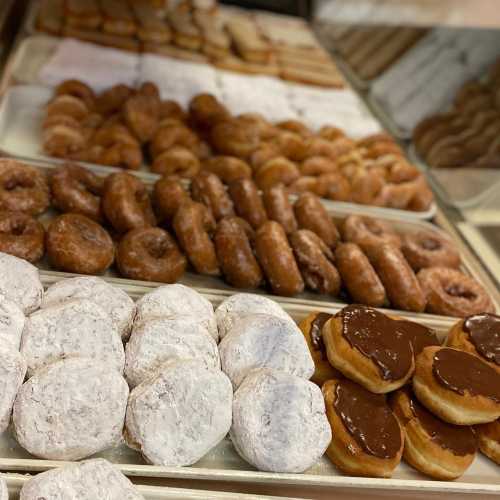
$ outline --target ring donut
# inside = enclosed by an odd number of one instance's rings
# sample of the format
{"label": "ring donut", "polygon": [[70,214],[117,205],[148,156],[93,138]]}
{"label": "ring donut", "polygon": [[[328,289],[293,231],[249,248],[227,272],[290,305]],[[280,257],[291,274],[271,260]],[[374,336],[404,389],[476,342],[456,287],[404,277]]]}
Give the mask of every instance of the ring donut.
{"label": "ring donut", "polygon": [[177,175],[183,178],[192,178],[197,175],[201,167],[198,157],[190,150],[181,146],[174,146],[156,156],[151,166],[152,171],[163,176]]}
{"label": "ring donut", "polygon": [[252,169],[246,162],[238,158],[230,156],[216,156],[209,159],[203,164],[203,168],[217,175],[222,181],[224,183],[228,185],[237,180],[245,178],[250,179],[252,178]]}
{"label": "ring donut", "polygon": [[229,193],[233,201],[234,207],[237,214],[248,222],[254,229],[258,229],[263,224],[267,221],[267,216],[262,199],[255,184],[251,179],[243,178],[231,183],[229,187]]}
{"label": "ring donut", "polygon": [[291,234],[299,228],[295,216],[292,205],[290,202],[287,189],[282,184],[278,184],[263,192],[263,200],[267,214],[269,219],[277,222],[281,224],[287,234]]}
{"label": "ring donut", "polygon": [[296,181],[300,176],[300,172],[294,163],[283,157],[278,157],[270,160],[261,166],[257,171],[255,175],[255,182],[261,190],[266,190],[277,184],[282,184],[286,186]]}
{"label": "ring donut", "polygon": [[394,231],[390,225],[384,221],[368,217],[364,217],[359,215],[349,215],[344,222],[342,230],[343,236],[345,241],[356,243],[365,251],[371,247],[379,246],[388,243],[400,248],[401,244],[401,239],[398,234]]}
{"label": "ring donut", "polygon": [[228,217],[234,215],[233,203],[219,177],[212,173],[207,171],[202,171],[191,181],[191,193],[194,200],[202,203],[208,207],[217,222],[224,217]]}
{"label": "ring donut", "polygon": [[189,200],[189,195],[182,185],[178,176],[167,176],[161,178],[155,183],[153,191],[153,203],[159,222],[164,222],[171,223],[174,216],[181,204],[185,201]]}

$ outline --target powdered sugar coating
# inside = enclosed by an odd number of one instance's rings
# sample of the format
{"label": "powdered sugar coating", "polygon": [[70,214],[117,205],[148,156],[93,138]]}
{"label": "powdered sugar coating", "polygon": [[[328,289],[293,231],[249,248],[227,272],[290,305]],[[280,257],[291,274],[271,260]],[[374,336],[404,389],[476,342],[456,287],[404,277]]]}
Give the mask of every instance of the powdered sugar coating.
{"label": "powdered sugar coating", "polygon": [[302,378],[272,369],[258,369],[249,374],[234,395],[233,408],[233,422],[230,434],[233,443],[240,456],[261,471],[297,473],[305,471],[316,463],[324,453],[331,440],[331,429],[327,419],[324,401],[321,391],[316,385]]}
{"label": "powdered sugar coating", "polygon": [[246,315],[253,314],[266,314],[279,317],[283,319],[293,321],[293,319],[282,308],[277,302],[262,295],[243,293],[238,293],[226,299],[216,308],[215,313],[220,337],[222,340],[232,328],[235,321]]}
{"label": "powdered sugar coating", "polygon": [[26,372],[26,362],[18,351],[7,345],[5,346],[0,346],[0,434],[4,432],[9,425],[13,406],[17,393],[23,382]]}
{"label": "powdered sugar coating", "polygon": [[217,343],[219,336],[215,316],[212,304],[207,299],[191,288],[178,284],[160,286],[153,291],[143,296],[137,303],[137,312],[136,321],[141,321],[157,317],[165,317],[190,316],[197,319],[209,332]]}
{"label": "powdered sugar coating", "polygon": [[179,317],[175,318],[155,318],[135,325],[126,348],[125,375],[128,382],[133,387],[155,374],[162,365],[169,361],[183,359],[196,359],[208,368],[220,369],[220,360],[216,342],[202,325],[191,317]]}
{"label": "powdered sugar coating", "polygon": [[0,252],[0,293],[19,306],[24,313],[28,314],[38,309],[41,303],[43,295],[43,287],[40,280],[38,269],[28,262],[24,260],[11,255]]}
{"label": "powdered sugar coating", "polygon": [[25,321],[25,316],[22,310],[13,302],[0,293],[0,340],[1,344],[8,344],[18,351],[20,348],[21,339]]}
{"label": "powdered sugar coating", "polygon": [[140,450],[146,460],[154,465],[175,466],[191,465],[200,459],[226,436],[231,425],[232,399],[233,395],[230,381],[220,370],[208,369],[197,360],[174,361],[163,366],[156,376],[144,382],[132,391],[129,400],[126,419],[126,437],[129,443]]}
{"label": "powdered sugar coating", "polygon": [[45,293],[42,301],[41,308],[47,308],[67,301],[73,299],[87,299],[95,303],[108,313],[114,326],[123,339],[126,340],[129,336],[135,314],[135,305],[132,299],[122,290],[106,282],[100,277],[78,277],[61,280],[48,288]]}
{"label": "powdered sugar coating", "polygon": [[9,500],[9,496],[8,489],[6,482],[1,476],[0,479],[0,500]]}
{"label": "powdered sugar coating", "polygon": [[145,500],[128,479],[110,463],[103,459],[94,459],[41,473],[32,478],[23,486],[20,496],[20,500],[105,500]]}
{"label": "powdered sugar coating", "polygon": [[232,328],[219,345],[222,369],[230,378],[235,389],[239,386],[250,371],[256,368],[273,368],[307,379],[311,377],[314,372],[315,366],[305,339],[297,325],[281,318],[264,314],[246,315],[235,322]]}
{"label": "powdered sugar coating", "polygon": [[106,365],[87,358],[71,358],[56,362],[39,371],[21,387],[14,404],[13,415],[14,434],[20,445],[34,455],[45,459],[62,460],[78,460],[116,445],[121,441],[129,388],[124,378],[114,369]]}
{"label": "powdered sugar coating", "polygon": [[67,357],[78,356],[88,357],[115,369],[123,374],[125,358],[123,345],[120,337],[111,322],[109,315],[93,302],[85,299],[75,299],[56,306],[40,310],[30,316],[26,321],[21,344],[21,351],[27,362],[29,376],[50,363]]}

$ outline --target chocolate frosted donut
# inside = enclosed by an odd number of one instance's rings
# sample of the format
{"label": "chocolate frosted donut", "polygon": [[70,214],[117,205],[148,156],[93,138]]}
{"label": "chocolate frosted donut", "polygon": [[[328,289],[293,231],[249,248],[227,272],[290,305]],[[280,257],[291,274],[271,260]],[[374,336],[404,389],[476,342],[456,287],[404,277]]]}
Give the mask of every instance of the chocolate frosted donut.
{"label": "chocolate frosted donut", "polygon": [[0,212],[0,252],[7,253],[23,259],[33,263],[38,261],[43,257],[45,246],[45,232],[43,226],[35,219],[29,215],[21,212]]}
{"label": "chocolate frosted donut", "polygon": [[187,260],[180,251],[175,241],[166,230],[158,228],[137,228],[128,232],[121,240],[117,249],[116,260],[120,273],[125,277],[134,279],[167,283],[175,283],[183,274],[187,265]]}
{"label": "chocolate frosted donut", "polygon": [[442,315],[463,317],[484,312],[494,313],[494,307],[492,301],[483,287],[471,277],[465,275],[458,270],[442,267],[432,267],[420,270],[417,276],[420,284],[427,298],[427,308],[429,312]]}
{"label": "chocolate frosted donut", "polygon": [[87,274],[102,274],[109,268],[114,259],[114,246],[110,235],[98,224],[85,216],[77,214],[64,214],[54,219],[48,228],[46,242],[49,260],[52,266],[59,270]]}
{"label": "chocolate frosted donut", "polygon": [[116,173],[111,175],[106,179],[102,203],[102,207],[105,215],[115,229],[120,232],[126,232],[137,227],[146,227],[155,225],[155,219],[148,193],[145,186],[139,178],[127,173]]}
{"label": "chocolate frosted donut", "polygon": [[438,266],[453,268],[458,268],[461,262],[459,254],[454,245],[447,239],[439,235],[435,232],[427,231],[417,231],[419,232],[405,234],[402,238],[402,250],[405,257],[409,264],[416,272],[423,268]]}
{"label": "chocolate frosted donut", "polygon": [[6,159],[0,160],[0,210],[4,210],[25,212],[32,215],[38,215],[44,212],[48,207],[50,203],[50,194],[47,180],[44,174],[30,166],[14,160]]}
{"label": "chocolate frosted donut", "polygon": [[69,164],[57,168],[50,179],[50,185],[53,197],[53,203],[56,208],[63,212],[69,212],[82,214],[98,222],[102,222],[101,201],[101,196],[103,192],[104,180],[90,171],[78,165]]}
{"label": "chocolate frosted donut", "polygon": [[389,224],[381,220],[355,215],[350,215],[345,220],[343,226],[343,236],[346,241],[356,243],[364,250],[372,246],[377,246],[386,243],[390,243],[397,247],[401,247],[401,239],[391,227]]}

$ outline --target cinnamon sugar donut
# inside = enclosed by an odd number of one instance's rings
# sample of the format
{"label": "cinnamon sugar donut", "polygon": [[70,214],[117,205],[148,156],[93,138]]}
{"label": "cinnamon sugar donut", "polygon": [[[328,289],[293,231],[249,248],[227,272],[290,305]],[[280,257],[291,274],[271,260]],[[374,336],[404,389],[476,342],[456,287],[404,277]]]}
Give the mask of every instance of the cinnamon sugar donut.
{"label": "cinnamon sugar donut", "polygon": [[238,158],[230,156],[216,156],[209,159],[203,164],[203,168],[217,175],[224,183],[229,184],[237,180],[245,178],[251,179],[252,175],[252,169],[246,162]]}
{"label": "cinnamon sugar donut", "polygon": [[286,233],[289,234],[297,230],[298,226],[291,203],[290,203],[288,191],[282,184],[278,184],[263,192],[263,200],[267,214],[269,219],[280,223],[283,227]]}
{"label": "cinnamon sugar donut", "polygon": [[202,171],[191,181],[191,193],[194,200],[202,203],[209,208],[216,221],[228,216],[234,215],[233,203],[219,177],[211,172],[206,171]]}
{"label": "cinnamon sugar donut", "polygon": [[477,281],[455,269],[443,267],[432,267],[420,270],[417,276],[420,284],[427,298],[427,308],[429,312],[442,315],[463,317],[484,312],[495,312],[495,308],[490,298],[485,290]]}
{"label": "cinnamon sugar donut", "polygon": [[176,176],[167,176],[161,178],[155,183],[152,196],[154,208],[159,221],[171,223],[172,220],[177,210],[183,202],[189,200],[189,195],[180,182],[180,178]]}
{"label": "cinnamon sugar donut", "polygon": [[261,166],[260,166],[255,175],[255,182],[261,190],[266,190],[277,184],[289,185],[295,181],[300,177],[300,172],[295,164],[283,157],[278,157],[270,160]]}
{"label": "cinnamon sugar donut", "polygon": [[178,175],[184,178],[192,178],[200,171],[200,162],[196,155],[190,150],[181,146],[174,146],[156,156],[151,166],[152,171],[163,176],[174,175]]}
{"label": "cinnamon sugar donut", "polygon": [[342,230],[343,236],[346,241],[358,244],[363,250],[367,250],[369,247],[381,245],[387,243],[393,245],[398,248],[401,246],[401,239],[387,222],[377,219],[356,215],[350,215],[345,219]]}

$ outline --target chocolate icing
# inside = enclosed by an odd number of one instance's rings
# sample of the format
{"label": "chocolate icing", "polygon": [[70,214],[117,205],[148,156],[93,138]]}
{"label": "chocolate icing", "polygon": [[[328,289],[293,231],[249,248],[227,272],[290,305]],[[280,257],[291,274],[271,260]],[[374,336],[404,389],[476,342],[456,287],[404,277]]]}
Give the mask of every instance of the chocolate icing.
{"label": "chocolate icing", "polygon": [[368,454],[381,458],[386,459],[395,457],[402,445],[400,428],[396,418],[388,405],[384,396],[371,393],[359,385],[347,379],[343,379],[337,383],[333,406],[335,411],[348,431],[353,437],[356,442]]}
{"label": "chocolate icing", "polygon": [[467,392],[474,396],[482,396],[490,399],[500,404],[500,375],[496,370],[476,356],[459,350],[448,348],[443,348],[435,353],[433,361],[433,373],[436,379],[441,385],[450,390],[463,395]]}
{"label": "chocolate icing", "polygon": [[325,351],[325,347],[322,336],[322,329],[325,324],[333,315],[326,313],[320,312],[311,323],[310,330],[311,342],[314,350],[321,351],[323,354]]}
{"label": "chocolate icing", "polygon": [[435,332],[431,329],[425,326],[415,322],[401,320],[397,322],[398,324],[398,331],[402,331],[407,336],[411,343],[413,348],[414,356],[416,356],[421,353],[424,348],[430,346],[439,346],[440,344]]}
{"label": "chocolate icing", "polygon": [[464,321],[463,330],[468,333],[471,341],[478,352],[489,361],[493,362],[500,366],[500,316],[487,313],[468,316]]}

